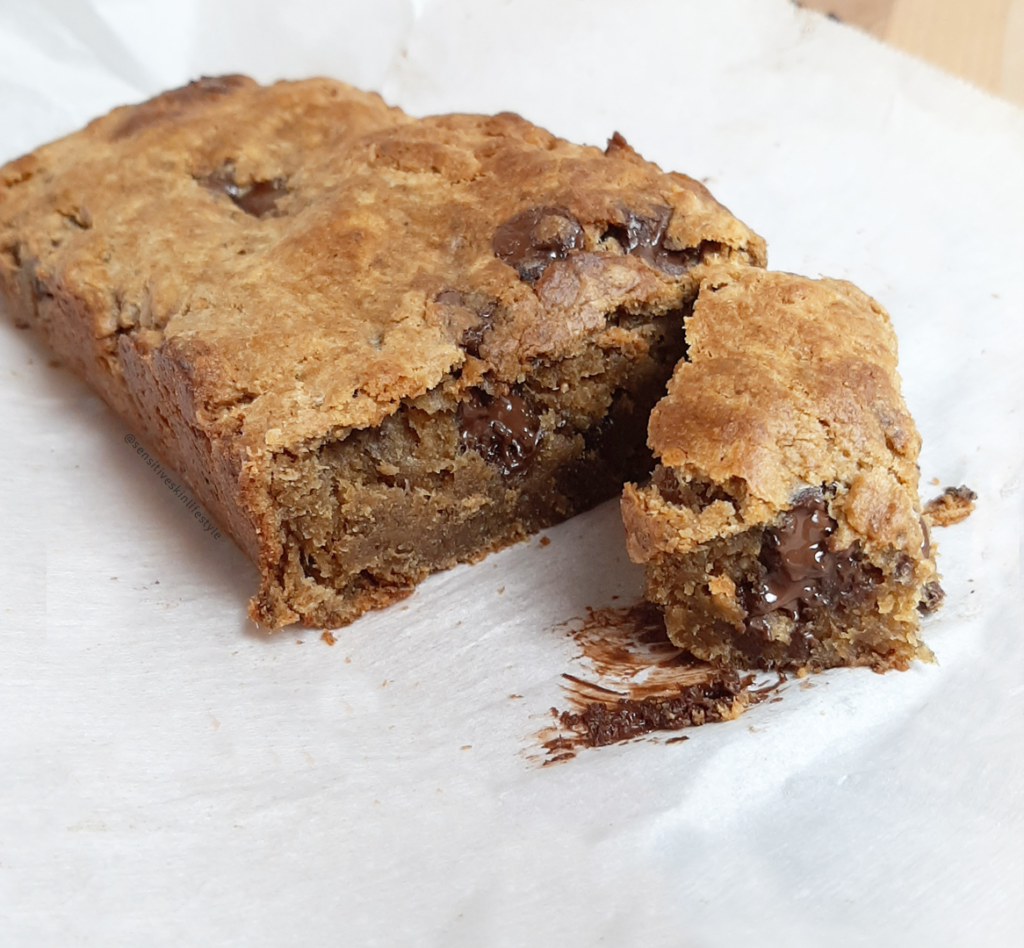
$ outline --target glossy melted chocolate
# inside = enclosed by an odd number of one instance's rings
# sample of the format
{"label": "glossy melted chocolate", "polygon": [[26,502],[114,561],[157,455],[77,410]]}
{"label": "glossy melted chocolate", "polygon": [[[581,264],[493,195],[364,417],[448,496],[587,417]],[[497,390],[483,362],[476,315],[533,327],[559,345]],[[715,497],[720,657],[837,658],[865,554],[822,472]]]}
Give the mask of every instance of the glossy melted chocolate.
{"label": "glossy melted chocolate", "polygon": [[241,187],[235,182],[233,173],[229,170],[223,170],[210,175],[200,182],[210,191],[224,194],[231,198],[232,202],[249,215],[260,219],[276,212],[276,202],[288,192],[283,179],[277,178],[267,181],[256,181],[246,187]]}
{"label": "glossy melted chocolate", "polygon": [[865,601],[878,579],[878,570],[860,560],[857,543],[842,551],[830,550],[829,539],[838,526],[828,513],[826,497],[821,489],[805,493],[791,510],[783,514],[778,525],[765,530],[760,558],[765,570],[762,580],[748,590],[746,601],[748,631],[765,634],[767,630],[766,616],[779,610],[798,620],[804,607],[831,608],[852,605]]}
{"label": "glossy melted chocolate", "polygon": [[460,407],[460,438],[466,447],[479,453],[487,462],[495,465],[506,476],[524,468],[537,447],[541,436],[539,422],[522,397],[514,393],[504,396],[490,396],[479,391]]}
{"label": "glossy melted chocolate", "polygon": [[567,210],[557,207],[536,207],[522,211],[500,225],[492,238],[492,248],[497,257],[517,270],[521,279],[532,282],[537,280],[553,261],[563,259],[572,251],[583,249],[584,233],[579,221]]}
{"label": "glossy melted chocolate", "polygon": [[671,275],[678,275],[700,262],[702,254],[700,248],[687,248],[679,250],[669,250],[664,245],[665,234],[673,211],[668,207],[654,207],[651,216],[642,216],[629,211],[623,224],[610,226],[604,236],[613,238],[618,242],[624,253],[637,256],[654,266]]}

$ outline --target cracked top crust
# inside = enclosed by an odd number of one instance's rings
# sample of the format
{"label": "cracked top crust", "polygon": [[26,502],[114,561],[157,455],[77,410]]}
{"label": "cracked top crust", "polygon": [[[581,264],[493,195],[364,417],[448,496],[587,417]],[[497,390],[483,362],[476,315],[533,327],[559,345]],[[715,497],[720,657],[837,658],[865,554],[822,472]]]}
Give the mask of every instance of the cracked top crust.
{"label": "cracked top crust", "polygon": [[[569,356],[606,327],[602,315],[618,307],[669,310],[693,292],[709,264],[726,261],[764,266],[764,243],[691,179],[645,162],[617,135],[606,150],[569,144],[509,113],[491,117],[453,115],[414,120],[374,96],[325,78],[261,87],[243,76],[201,80],[137,106],[118,108],[81,131],[0,168],[0,290],[28,278],[34,295],[55,298],[90,322],[91,335],[109,350],[109,372],[120,372],[117,352],[127,344],[144,360],[156,354],[182,368],[200,426],[251,456],[377,424],[404,401],[430,391],[467,362],[505,382],[521,378],[528,361]],[[495,239],[501,225],[527,227],[528,262],[514,232]],[[468,352],[465,335],[478,331]]]}
{"label": "cracked top crust", "polygon": [[624,501],[631,557],[644,563],[660,552],[685,553],[714,536],[735,534],[773,520],[803,489],[836,485],[829,513],[840,523],[835,543],[838,550],[859,539],[867,552],[894,548],[919,560],[924,539],[917,491],[920,439],[900,392],[896,340],[888,315],[881,306],[849,282],[748,269],[717,274],[704,279],[692,316],[686,322],[689,360],[678,365],[667,394],[651,414],[648,444],[681,481],[722,486],[717,497],[697,510],[668,503],[654,485],[641,491],[628,485]]}

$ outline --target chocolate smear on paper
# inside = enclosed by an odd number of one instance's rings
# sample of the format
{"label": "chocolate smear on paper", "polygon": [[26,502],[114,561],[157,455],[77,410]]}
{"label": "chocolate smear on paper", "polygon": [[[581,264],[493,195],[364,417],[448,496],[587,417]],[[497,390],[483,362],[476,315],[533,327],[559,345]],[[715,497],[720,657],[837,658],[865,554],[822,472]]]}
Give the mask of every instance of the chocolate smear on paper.
{"label": "chocolate smear on paper", "polygon": [[581,669],[561,675],[566,708],[550,708],[551,722],[537,733],[545,765],[570,760],[583,748],[606,746],[665,731],[672,732],[702,724],[736,718],[752,704],[766,699],[779,685],[753,690],[754,675],[745,675],[698,661],[669,641],[660,610],[644,602],[625,608],[588,609],[585,616],[567,621],[561,626],[580,648]]}

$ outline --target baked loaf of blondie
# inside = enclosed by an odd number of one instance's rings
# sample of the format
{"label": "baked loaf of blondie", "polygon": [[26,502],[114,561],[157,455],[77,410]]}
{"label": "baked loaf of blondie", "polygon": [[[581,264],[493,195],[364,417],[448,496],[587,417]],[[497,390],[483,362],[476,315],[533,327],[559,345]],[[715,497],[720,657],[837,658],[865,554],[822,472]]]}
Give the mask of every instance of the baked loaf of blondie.
{"label": "baked loaf of blondie", "polygon": [[865,664],[879,670],[906,667],[914,659],[931,655],[919,638],[918,609],[937,593],[935,565],[917,493],[919,437],[899,391],[895,337],[886,311],[852,284],[749,269],[707,275],[685,327],[688,348],[650,422],[650,446],[661,461],[647,486],[626,485],[622,505],[630,557],[646,566],[646,596],[662,608],[671,640],[701,659],[738,667],[822,667]]}
{"label": "baked loaf of blondie", "polygon": [[262,87],[241,75],[203,79],[139,105],[117,109],[78,132],[0,168],[0,296],[17,323],[32,327],[180,474],[260,569],[261,583],[249,612],[268,628],[295,622],[334,627],[405,595],[429,572],[474,559],[618,493],[624,480],[648,476],[654,461],[644,445],[647,417],[686,347],[682,328],[702,280],[719,265],[764,266],[765,244],[695,181],[647,163],[616,135],[605,150],[568,144],[514,115],[451,115],[415,120],[370,95],[324,78]]}

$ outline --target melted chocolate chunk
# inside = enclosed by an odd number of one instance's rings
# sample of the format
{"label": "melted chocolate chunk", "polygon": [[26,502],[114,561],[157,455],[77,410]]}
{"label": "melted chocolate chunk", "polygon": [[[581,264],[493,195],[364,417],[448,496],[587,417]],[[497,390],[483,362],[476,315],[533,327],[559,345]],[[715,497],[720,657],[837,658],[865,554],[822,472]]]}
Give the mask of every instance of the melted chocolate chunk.
{"label": "melted chocolate chunk", "polygon": [[679,250],[669,250],[663,244],[672,212],[670,207],[655,207],[650,217],[627,212],[624,223],[610,226],[604,236],[613,238],[618,242],[624,253],[637,256],[654,266],[672,275],[679,275],[701,261],[703,245],[698,248],[686,248]]}
{"label": "melted chocolate chunk", "polygon": [[277,201],[288,192],[283,179],[277,178],[267,181],[255,181],[246,187],[239,186],[235,181],[233,171],[226,169],[214,173],[201,180],[201,184],[209,190],[218,193],[222,193],[230,197],[234,204],[250,216],[260,218],[275,215]]}
{"label": "melted chocolate chunk", "polygon": [[572,251],[582,249],[584,241],[583,229],[578,220],[566,209],[555,207],[536,207],[522,211],[500,225],[494,234],[492,248],[497,257],[517,270],[521,279],[531,282],[536,281],[553,261],[563,259]]}
{"label": "melted chocolate chunk", "polygon": [[487,462],[496,465],[505,476],[524,468],[538,445],[541,435],[537,417],[533,414],[522,397],[514,393],[504,396],[491,396],[479,391],[460,407],[460,439],[468,449],[476,451]]}
{"label": "melted chocolate chunk", "polygon": [[[775,612],[784,612],[799,621],[803,609],[809,607],[850,608],[867,603],[882,577],[881,571],[859,558],[859,545],[855,544],[843,551],[831,551],[828,541],[838,526],[828,514],[826,497],[821,490],[806,492],[791,511],[783,513],[779,525],[765,530],[760,559],[765,572],[760,582],[746,590],[747,630],[766,638],[770,628],[765,617]],[[796,643],[798,635],[794,633],[790,649],[794,658],[800,658],[795,652],[809,652],[809,642]]]}
{"label": "melted chocolate chunk", "polygon": [[287,193],[282,179],[274,179],[270,181],[259,181],[255,182],[236,196],[231,194],[232,199],[236,205],[249,215],[259,218],[275,213],[278,199]]}
{"label": "melted chocolate chunk", "polygon": [[823,580],[835,571],[834,554],[830,553],[827,542],[837,525],[828,514],[824,497],[812,495],[790,511],[783,514],[779,526],[765,529],[762,550],[762,561],[767,570],[748,611],[754,615],[764,615],[776,611],[788,611],[795,615],[798,602],[814,602]]}

